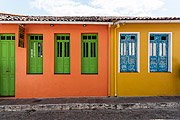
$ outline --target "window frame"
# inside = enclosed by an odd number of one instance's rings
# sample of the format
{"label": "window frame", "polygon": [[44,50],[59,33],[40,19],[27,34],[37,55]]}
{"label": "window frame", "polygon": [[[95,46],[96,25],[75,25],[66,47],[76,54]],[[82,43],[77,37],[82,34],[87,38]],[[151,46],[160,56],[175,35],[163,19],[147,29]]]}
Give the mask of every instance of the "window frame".
{"label": "window frame", "polygon": [[[172,73],[172,32],[148,32],[148,73]],[[163,34],[161,35],[165,34],[169,36],[168,39],[168,71],[166,72],[159,72],[161,71],[154,72],[150,72],[150,50],[151,52],[150,47],[150,35],[152,34]]]}
{"label": "window frame", "polygon": [[[118,55],[118,72],[121,73],[139,73],[140,71],[140,32],[119,32],[118,47],[118,53],[117,51]],[[136,68],[137,66],[137,72],[121,72],[120,69],[120,61],[121,63],[120,58],[121,57],[120,53],[121,55],[120,51],[120,47],[121,41],[120,40],[121,34],[137,34],[137,57],[136,55],[137,58],[136,63],[137,61],[136,65],[137,64]]]}
{"label": "window frame", "polygon": [[[64,74],[70,75],[71,73],[71,47],[70,49],[71,45],[71,34],[69,33],[56,33],[58,34],[54,34],[54,74],[57,75],[66,75]],[[57,58],[56,54],[57,56],[57,51],[56,46],[58,41],[60,42],[60,41],[64,42],[65,40],[57,40],[57,36],[61,36],[59,37],[65,36],[69,36],[69,41],[68,39],[69,45],[69,73],[63,73],[65,72],[61,73],[56,73],[56,67],[57,62]],[[64,60],[64,56],[62,56],[63,58]],[[63,52],[62,54],[64,54]]]}
{"label": "window frame", "polygon": [[[28,39],[28,45],[29,43],[28,48],[29,46],[28,51],[28,56],[29,54],[28,59],[29,57],[28,66],[28,73],[26,74],[30,74],[37,75],[35,74],[39,75],[38,74],[42,75],[44,71],[43,68],[44,70],[43,64],[44,66],[43,61],[44,60],[43,57],[41,58],[43,59],[42,62],[42,73],[30,73],[30,58],[31,54],[30,51],[31,45],[31,41],[30,37],[33,36],[37,36],[35,35],[39,36],[43,36],[43,40],[39,40],[42,41],[43,45],[43,50],[42,54],[44,57],[44,41],[43,43],[44,39],[44,35],[42,34],[29,34],[27,35]],[[34,37],[34,39],[35,39],[35,38]],[[39,38],[38,37],[38,39],[39,39]],[[33,41],[34,41],[34,40],[33,39]]]}
{"label": "window frame", "polygon": [[[98,57],[99,53],[98,55],[99,48],[98,44],[99,38],[99,34],[97,33],[81,33],[81,75],[98,75],[99,73],[99,68],[98,70],[99,66],[98,62],[99,64],[98,60],[99,56]],[[97,67],[97,73],[90,73],[92,72],[87,73],[83,73],[83,67],[82,60],[84,59],[83,54],[83,38],[84,34],[86,36],[90,35],[91,36],[95,35],[97,37],[95,41],[92,41],[96,43],[96,49],[97,47],[96,52],[96,57],[95,57],[97,60],[97,64],[96,69]],[[90,42],[91,43],[93,42],[90,40],[88,40],[88,37],[86,41],[85,39],[85,43],[87,40],[88,46]],[[91,56],[91,54],[89,54],[89,52],[88,53],[89,55],[88,55],[88,58],[92,58],[90,57],[89,56]],[[90,48],[88,50],[92,51],[90,49]]]}

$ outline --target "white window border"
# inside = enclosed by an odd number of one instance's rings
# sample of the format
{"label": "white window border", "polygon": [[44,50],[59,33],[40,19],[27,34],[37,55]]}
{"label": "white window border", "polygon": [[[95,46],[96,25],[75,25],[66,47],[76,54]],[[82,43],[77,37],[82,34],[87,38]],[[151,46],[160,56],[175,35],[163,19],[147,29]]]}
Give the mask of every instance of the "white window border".
{"label": "white window border", "polygon": [[153,73],[155,72],[150,72],[150,65],[149,67],[150,63],[149,64],[150,60],[150,35],[153,34],[168,34],[169,35],[168,44],[168,71],[166,72],[161,72],[164,73],[168,73],[168,72],[172,73],[172,32],[149,32],[148,35],[148,73]]}
{"label": "white window border", "polygon": [[[119,41],[118,52],[118,72],[121,73],[120,70],[120,35],[123,34],[137,34],[137,61],[136,59],[137,63],[136,62],[137,65],[137,73],[141,72],[140,71],[140,32],[119,32],[119,38],[118,43]],[[135,73],[136,73],[136,72],[132,72]]]}

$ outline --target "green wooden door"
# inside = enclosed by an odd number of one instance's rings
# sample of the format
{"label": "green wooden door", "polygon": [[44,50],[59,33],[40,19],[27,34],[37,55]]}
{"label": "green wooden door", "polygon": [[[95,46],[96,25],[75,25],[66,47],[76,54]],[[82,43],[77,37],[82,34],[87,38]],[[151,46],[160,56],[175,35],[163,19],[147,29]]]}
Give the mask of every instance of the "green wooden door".
{"label": "green wooden door", "polygon": [[70,72],[70,35],[68,34],[56,34],[55,37],[55,73],[65,74],[69,74]]}
{"label": "green wooden door", "polygon": [[15,35],[13,34],[0,34],[0,96],[15,96]]}
{"label": "green wooden door", "polygon": [[43,72],[43,35],[30,35],[28,36],[29,38],[29,73],[38,74],[42,74]]}
{"label": "green wooden door", "polygon": [[82,53],[81,58],[82,58],[81,61],[82,59],[81,64],[81,73],[84,74],[97,74],[98,72],[98,35],[96,34],[82,34],[81,38],[82,40],[82,46],[81,44],[82,49],[81,47],[82,52],[80,53]]}

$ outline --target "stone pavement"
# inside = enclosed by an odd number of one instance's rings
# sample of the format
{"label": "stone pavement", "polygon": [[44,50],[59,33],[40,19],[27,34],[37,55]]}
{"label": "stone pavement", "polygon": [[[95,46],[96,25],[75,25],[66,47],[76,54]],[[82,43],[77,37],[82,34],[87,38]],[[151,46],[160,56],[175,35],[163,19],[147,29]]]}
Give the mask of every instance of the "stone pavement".
{"label": "stone pavement", "polygon": [[149,109],[176,108],[180,108],[180,96],[153,96],[151,97],[91,97],[63,98],[47,98],[19,99],[0,99],[0,112],[3,111],[31,111],[35,110],[38,111],[57,110],[92,110],[101,109],[99,110],[106,109],[113,109],[111,110],[117,109],[121,110],[132,109]]}

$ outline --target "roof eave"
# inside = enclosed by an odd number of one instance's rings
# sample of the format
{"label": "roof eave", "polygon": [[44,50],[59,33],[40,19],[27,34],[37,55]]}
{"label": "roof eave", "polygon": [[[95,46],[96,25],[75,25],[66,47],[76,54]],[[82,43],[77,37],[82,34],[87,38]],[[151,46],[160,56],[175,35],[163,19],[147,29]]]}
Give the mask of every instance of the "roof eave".
{"label": "roof eave", "polygon": [[0,21],[0,24],[93,24],[106,25],[110,25],[108,24],[112,25],[114,23],[112,22],[91,22],[77,21]]}
{"label": "roof eave", "polygon": [[122,23],[180,23],[180,20],[120,20],[114,23],[114,25],[116,25]]}

